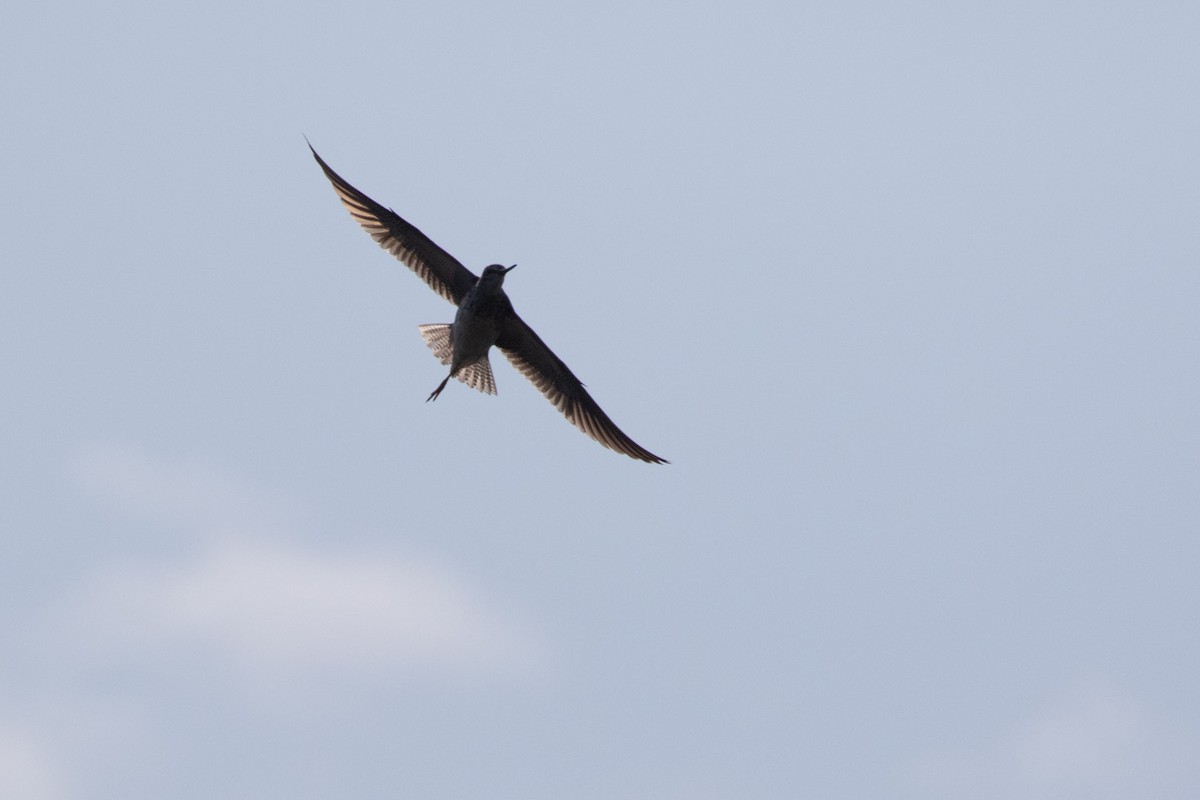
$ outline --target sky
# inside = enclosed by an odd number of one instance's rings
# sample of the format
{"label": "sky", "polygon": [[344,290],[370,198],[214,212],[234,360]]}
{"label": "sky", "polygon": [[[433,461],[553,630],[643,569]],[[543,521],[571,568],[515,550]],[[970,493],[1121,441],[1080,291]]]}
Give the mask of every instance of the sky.
{"label": "sky", "polygon": [[[1200,375],[1200,47],[1200,9],[1190,3],[409,3],[95,4],[17,1],[0,32],[3,213],[0,217],[0,796],[17,800],[197,800],[313,798],[1004,800],[1179,800],[1200,796]],[[622,430],[671,465],[646,465],[604,449],[573,428],[504,359],[495,359],[497,398],[453,383],[435,404],[424,400],[444,375],[415,326],[451,320],[453,309],[354,225],[309,154],[304,137],[351,183],[414,223],[469,267],[519,263],[504,285],[520,314],[572,368]]]}

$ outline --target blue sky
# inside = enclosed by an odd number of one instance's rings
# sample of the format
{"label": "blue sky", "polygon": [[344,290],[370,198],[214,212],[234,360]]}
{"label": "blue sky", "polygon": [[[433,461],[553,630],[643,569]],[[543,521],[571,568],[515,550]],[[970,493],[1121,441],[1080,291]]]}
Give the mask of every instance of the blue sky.
{"label": "blue sky", "polygon": [[[951,4],[349,4],[327,5],[20,4],[8,12],[0,52],[5,193],[0,296],[0,475],[0,795],[25,800],[280,798],[1191,798],[1200,792],[1200,638],[1196,634],[1200,451],[1200,160],[1200,13],[1185,4],[1018,3],[987,9]],[[452,320],[454,310],[373,243],[348,217],[304,145],[305,134],[336,170],[471,266],[519,263],[505,285],[516,307],[633,439],[674,463],[656,468],[608,452],[570,426],[504,360],[496,361],[497,398],[452,385],[435,404],[423,401],[443,375],[415,325]]]}

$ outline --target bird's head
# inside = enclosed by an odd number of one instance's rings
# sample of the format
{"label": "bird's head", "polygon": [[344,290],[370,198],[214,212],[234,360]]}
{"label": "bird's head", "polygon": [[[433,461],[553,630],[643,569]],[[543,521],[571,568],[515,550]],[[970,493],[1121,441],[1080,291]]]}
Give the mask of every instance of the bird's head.
{"label": "bird's head", "polygon": [[488,266],[484,269],[480,281],[497,286],[502,285],[505,275],[510,271],[515,268],[515,264],[511,266],[507,267],[497,264],[493,264]]}

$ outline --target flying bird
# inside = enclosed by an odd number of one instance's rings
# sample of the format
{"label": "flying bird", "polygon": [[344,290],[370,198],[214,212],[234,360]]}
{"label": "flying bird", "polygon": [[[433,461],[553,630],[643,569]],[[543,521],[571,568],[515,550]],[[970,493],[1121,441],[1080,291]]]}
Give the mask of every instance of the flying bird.
{"label": "flying bird", "polygon": [[449,372],[426,400],[436,400],[451,377],[486,394],[497,394],[488,354],[493,344],[575,426],[607,448],[648,463],[669,463],[635,443],[612,422],[566,365],[517,314],[502,287],[507,273],[515,267],[495,264],[486,267],[479,277],[411,224],[355,188],[329,167],[310,144],[310,150],[353,218],[385,249],[405,264],[441,296],[457,306],[454,323],[418,325],[422,338]]}

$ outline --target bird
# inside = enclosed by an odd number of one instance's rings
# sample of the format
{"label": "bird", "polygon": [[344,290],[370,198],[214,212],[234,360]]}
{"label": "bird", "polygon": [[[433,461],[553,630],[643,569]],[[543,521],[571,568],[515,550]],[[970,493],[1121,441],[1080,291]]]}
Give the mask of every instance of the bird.
{"label": "bird", "polygon": [[309,142],[309,149],[350,215],[381,246],[407,266],[440,296],[458,306],[453,323],[418,325],[418,331],[435,356],[450,371],[425,401],[436,400],[452,377],[486,394],[497,394],[488,354],[493,345],[575,426],[604,447],[644,462],[656,464],[670,463],[634,442],[609,418],[570,369],[517,314],[503,288],[505,278],[516,265],[490,264],[478,276],[409,222],[354,187],[329,166]]}

